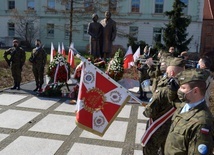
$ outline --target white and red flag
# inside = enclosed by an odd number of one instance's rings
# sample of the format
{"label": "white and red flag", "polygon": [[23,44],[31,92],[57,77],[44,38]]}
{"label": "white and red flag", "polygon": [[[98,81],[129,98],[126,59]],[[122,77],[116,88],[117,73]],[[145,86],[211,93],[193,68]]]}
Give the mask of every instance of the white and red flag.
{"label": "white and red flag", "polygon": [[53,60],[53,58],[56,54],[56,52],[54,48],[52,41],[51,43],[51,47],[50,58],[50,62],[54,61]]}
{"label": "white and red flag", "polygon": [[61,51],[63,56],[66,57],[66,54],[63,42],[62,43],[62,50]]}
{"label": "white and red flag", "polygon": [[60,48],[60,43],[58,41],[58,54],[62,54],[61,47]]}
{"label": "white and red flag", "polygon": [[134,54],[133,57],[134,63],[140,56],[140,45]]}
{"label": "white and red flag", "polygon": [[126,103],[130,98],[129,91],[123,87],[118,83],[112,79],[107,75],[88,61],[86,60],[83,62],[82,69],[78,96],[77,103],[76,122],[77,126],[95,134],[101,136],[103,136],[106,131],[110,125],[117,116]]}
{"label": "white and red flag", "polygon": [[74,55],[74,50],[73,52],[74,46],[74,45],[75,44],[71,43],[68,54],[68,63],[70,64],[71,68],[75,68]]}
{"label": "white and red flag", "polygon": [[134,63],[133,54],[131,46],[130,45],[124,57],[124,64],[123,65],[124,69],[126,69],[130,68],[133,63]]}

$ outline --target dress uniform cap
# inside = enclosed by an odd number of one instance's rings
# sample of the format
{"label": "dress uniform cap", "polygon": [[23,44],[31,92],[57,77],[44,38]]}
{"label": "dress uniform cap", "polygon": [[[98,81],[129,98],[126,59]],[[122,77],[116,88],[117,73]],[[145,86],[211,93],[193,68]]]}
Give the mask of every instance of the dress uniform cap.
{"label": "dress uniform cap", "polygon": [[209,72],[205,70],[201,69],[193,69],[189,70],[185,70],[178,74],[177,77],[178,80],[180,85],[194,81],[202,81],[206,82],[206,81],[209,76]]}
{"label": "dress uniform cap", "polygon": [[176,57],[170,58],[168,56],[167,60],[168,58],[167,62],[167,66],[173,66],[184,67],[185,65],[185,60],[181,58]]}

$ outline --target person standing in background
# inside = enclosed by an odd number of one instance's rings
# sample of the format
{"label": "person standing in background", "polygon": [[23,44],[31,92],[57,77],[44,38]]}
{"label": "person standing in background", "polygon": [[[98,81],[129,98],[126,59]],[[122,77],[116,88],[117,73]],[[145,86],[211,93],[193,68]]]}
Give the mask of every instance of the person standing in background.
{"label": "person standing in background", "polygon": [[[10,66],[14,83],[14,86],[10,89],[14,90],[15,89],[20,90],[21,76],[22,68],[25,62],[26,58],[26,54],[24,50],[20,47],[19,46],[19,42],[16,38],[14,41],[13,39],[13,47],[10,48],[4,52],[4,58],[8,64]],[[8,59],[8,55],[10,56]]]}
{"label": "person standing in background", "polygon": [[31,56],[29,60],[32,64],[32,70],[35,78],[36,86],[36,88],[32,91],[39,91],[37,90],[41,91],[43,83],[44,83],[44,74],[45,66],[47,59],[47,55],[45,51],[42,46],[41,42],[38,38],[35,42],[35,46],[37,47],[33,49],[31,55]]}

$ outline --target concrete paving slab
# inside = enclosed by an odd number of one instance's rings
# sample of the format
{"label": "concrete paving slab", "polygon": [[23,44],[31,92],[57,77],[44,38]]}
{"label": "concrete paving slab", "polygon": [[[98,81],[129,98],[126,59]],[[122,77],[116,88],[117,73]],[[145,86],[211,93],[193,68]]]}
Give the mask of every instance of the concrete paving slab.
{"label": "concrete paving slab", "polygon": [[76,126],[75,121],[75,117],[73,116],[68,116],[52,114],[49,114],[31,128],[28,130],[33,131],[48,133],[59,134],[66,135],[70,135],[70,133],[74,130]]}
{"label": "concrete paving slab", "polygon": [[75,143],[71,149],[68,153],[67,155],[101,155],[99,154],[106,155],[121,155],[122,153],[122,149],[118,148],[102,146],[95,145],[83,144],[79,143]]}
{"label": "concrete paving slab", "polygon": [[28,96],[25,95],[21,95],[9,94],[0,94],[0,105],[10,105]]}
{"label": "concrete paving slab", "polygon": [[118,115],[118,117],[125,118],[129,118],[130,117],[131,107],[133,106],[129,105],[125,105],[121,111]]}
{"label": "concrete paving slab", "polygon": [[138,119],[141,120],[148,120],[150,118],[148,118],[143,115],[143,112],[145,109],[146,108],[141,106],[141,108],[139,105],[138,112]]}
{"label": "concrete paving slab", "polygon": [[69,103],[70,101],[71,100],[67,100],[64,102],[53,111],[57,111],[68,112],[70,112],[74,113],[76,109],[76,105],[73,105]]}
{"label": "concrete paving slab", "polygon": [[18,110],[8,110],[0,114],[0,127],[7,128],[18,129],[27,123],[34,118],[40,114],[41,113],[35,112],[24,111]]}
{"label": "concrete paving slab", "polygon": [[143,155],[143,152],[140,150],[134,150],[134,155]]}
{"label": "concrete paving slab", "polygon": [[62,144],[63,142],[64,141],[46,139],[40,138],[28,137],[24,136],[20,136],[8,146],[0,152],[0,154],[5,155],[27,155],[31,154],[38,155],[53,155],[58,149]]}
{"label": "concrete paving slab", "polygon": [[57,102],[58,100],[59,102],[59,99],[53,98],[37,97],[32,97],[32,98],[16,106],[21,107],[33,108],[38,109],[47,109]]}
{"label": "concrete paving slab", "polygon": [[144,123],[137,123],[136,135],[135,139],[135,143],[138,144],[140,143],[142,137],[145,132],[146,128],[146,124]]}
{"label": "concrete paving slab", "polygon": [[0,141],[1,141],[10,135],[8,134],[0,134]]}
{"label": "concrete paving slab", "polygon": [[87,131],[83,131],[81,135],[79,136],[81,137],[97,139],[104,140],[115,141],[124,142],[126,135],[127,130],[128,122],[122,121],[114,121],[111,125],[106,132],[103,137],[98,136],[91,133]]}

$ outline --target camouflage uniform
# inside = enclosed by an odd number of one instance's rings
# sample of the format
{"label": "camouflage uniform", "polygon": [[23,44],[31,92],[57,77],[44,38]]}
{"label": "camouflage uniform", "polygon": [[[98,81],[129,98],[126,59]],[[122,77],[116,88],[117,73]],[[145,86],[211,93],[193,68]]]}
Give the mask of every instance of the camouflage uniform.
{"label": "camouflage uniform", "polygon": [[[144,112],[142,113],[147,117],[148,117],[154,121],[155,121],[165,114],[174,107],[173,102],[177,101],[178,99],[177,93],[177,89],[172,89],[170,86],[173,79],[174,83],[176,81],[172,78],[167,77],[169,76],[162,76],[162,78],[158,81],[157,88],[154,92],[150,101],[146,107]],[[166,122],[161,125],[152,135],[145,146],[143,148],[143,154],[146,155],[152,155],[163,154],[164,152],[164,147],[166,140],[167,135],[169,131],[171,123],[171,118],[169,118]],[[180,59],[174,58],[176,59],[170,59],[168,65],[169,66],[175,66],[180,67],[184,66],[183,59],[178,58]],[[147,123],[147,127],[148,129],[148,125]]]}
{"label": "camouflage uniform", "polygon": [[[25,62],[26,56],[25,51],[20,47],[14,47],[10,48],[4,52],[4,57],[11,69],[12,75],[14,82],[14,87],[11,89],[16,89],[16,87],[19,91],[20,87],[21,79],[21,74],[22,68]],[[8,58],[8,55],[10,55],[10,58]]]}
{"label": "camouflage uniform", "polygon": [[[188,111],[181,113],[181,111],[186,103],[180,104],[180,108],[177,109],[172,119],[172,124],[166,141],[164,154],[167,155],[179,154],[186,155],[211,155],[213,150],[214,142],[214,123],[212,115],[209,109],[206,104],[206,100],[201,100],[195,103],[199,103],[194,106]],[[204,70],[188,70],[180,73],[177,77],[180,85],[194,81],[202,81],[206,82],[207,78],[210,75]]]}
{"label": "camouflage uniform", "polygon": [[[143,92],[143,90],[141,86],[141,84],[144,80],[149,79],[150,79],[150,78],[147,72],[148,68],[149,67],[145,64],[143,64],[139,61],[141,60],[139,58],[135,63],[136,67],[137,65],[138,73],[139,87],[140,97],[138,98],[143,99],[147,99],[146,94],[146,92]],[[149,58],[148,57],[148,56],[144,54],[145,55],[141,55],[140,58],[145,59]]]}
{"label": "camouflage uniform", "polygon": [[39,48],[34,48],[31,54],[31,55],[30,59],[29,59],[32,64],[32,69],[35,79],[37,89],[41,89],[44,82],[44,70],[47,59],[47,55],[45,51],[42,47],[37,47]]}
{"label": "camouflage uniform", "polygon": [[[208,151],[203,155],[211,155],[212,150],[213,146],[213,133],[212,133],[214,128],[213,124],[212,115],[207,107],[205,102],[203,102],[188,112],[180,114],[179,114],[182,108],[178,108],[174,115],[172,119],[172,124],[166,141],[165,148],[165,155],[181,154],[184,155],[199,155],[203,154],[199,152],[200,144],[202,147],[202,144],[207,146],[208,147]],[[203,133],[203,129],[207,129],[210,131],[207,133]],[[183,107],[185,103],[180,106]]]}

